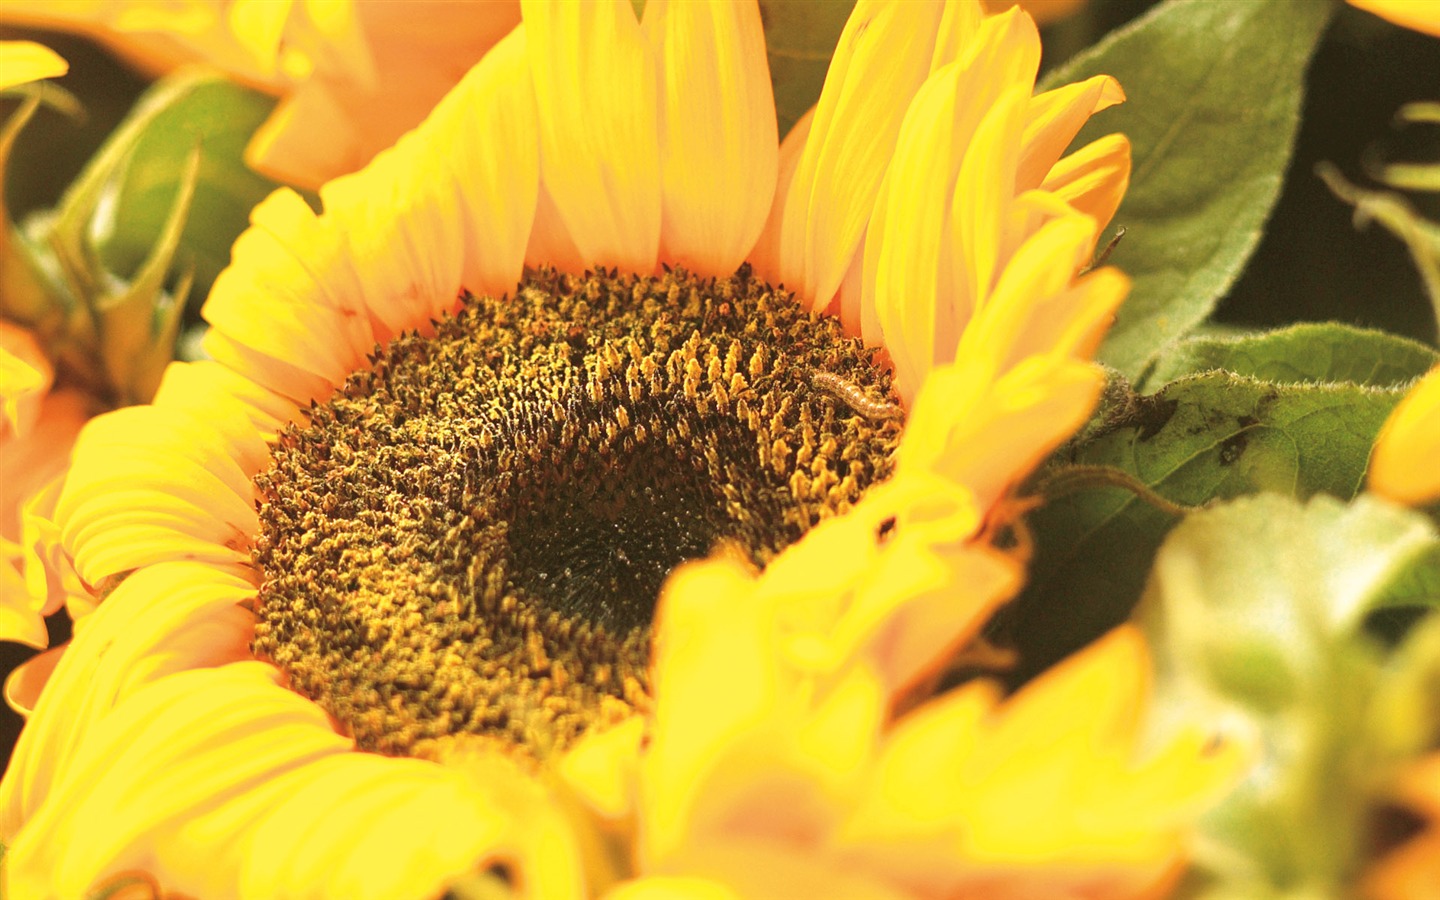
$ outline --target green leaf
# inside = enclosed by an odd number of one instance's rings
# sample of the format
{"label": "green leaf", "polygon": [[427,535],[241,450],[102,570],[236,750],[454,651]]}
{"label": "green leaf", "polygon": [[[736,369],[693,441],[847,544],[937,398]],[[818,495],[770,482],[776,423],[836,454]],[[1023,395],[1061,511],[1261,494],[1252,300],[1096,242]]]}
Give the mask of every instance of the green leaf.
{"label": "green leaf", "polygon": [[[1259,495],[1191,515],[1173,531],[1158,554],[1137,619],[1148,636],[1156,663],[1156,726],[1163,730],[1180,721],[1224,722],[1226,730],[1255,744],[1259,757],[1238,789],[1203,821],[1190,882],[1182,897],[1292,897],[1347,896],[1364,865],[1374,811],[1396,771],[1419,750],[1412,722],[1396,733],[1390,711],[1414,707],[1414,676],[1388,676],[1384,651],[1361,627],[1367,613],[1387,603],[1394,583],[1420,559],[1431,559],[1440,537],[1426,517],[1366,495],[1350,505],[1323,495],[1303,504],[1277,495]],[[1430,673],[1432,660],[1408,652],[1405,665]]]}
{"label": "green leaf", "polygon": [[1274,331],[1237,337],[1192,338],[1184,341],[1160,359],[1146,383],[1161,384],[1191,374],[1220,369],[1251,378],[1282,383],[1304,382],[1313,384],[1338,382],[1375,387],[1398,387],[1424,375],[1440,358],[1440,354],[1426,345],[1385,332],[1334,323],[1305,323]]}
{"label": "green leaf", "polygon": [[[1053,472],[1064,472],[1064,463],[1118,470],[1174,503],[1192,507],[1265,490],[1304,499],[1320,492],[1348,499],[1360,491],[1373,439],[1404,390],[1329,383],[1280,385],[1218,371],[1174,381],[1152,396],[1132,399],[1133,409],[1061,457]],[[1137,600],[1155,552],[1177,516],[1143,500],[1132,491],[1111,485],[1052,496],[1026,520],[1036,546],[1029,584],[996,626],[1001,639],[1017,645],[1024,662],[1016,678],[1031,676],[1124,619]]]}
{"label": "green leaf", "polygon": [[190,153],[199,148],[199,165],[190,214],[180,237],[177,257],[193,268],[197,296],[204,297],[217,274],[229,262],[231,245],[248,223],[249,211],[277,185],[247,168],[242,154],[249,139],[273,108],[273,99],[215,75],[198,73],[170,77],[146,94],[111,141],[124,148],[126,159],[108,177],[101,196],[101,206],[89,224],[89,238],[106,268],[126,279],[138,271],[163,231],[182,188],[180,181]]}
{"label": "green leaf", "polygon": [[803,114],[818,100],[833,53],[855,0],[761,0],[760,4],[776,106],[779,134],[783,137]]}
{"label": "green leaf", "polygon": [[1101,350],[1100,359],[1136,380],[1160,352],[1203,322],[1236,279],[1260,240],[1262,227],[1277,199],[1298,125],[1306,66],[1335,5],[1321,0],[1248,0],[1241,2],[1170,0],[1052,73],[1043,84],[1052,87],[1102,73],[1118,78],[1128,96],[1127,102],[1096,117],[1079,135],[1078,144],[1118,130],[1130,136],[1135,160],[1130,188],[1114,222],[1128,228],[1111,261],[1134,278],[1133,290]]}

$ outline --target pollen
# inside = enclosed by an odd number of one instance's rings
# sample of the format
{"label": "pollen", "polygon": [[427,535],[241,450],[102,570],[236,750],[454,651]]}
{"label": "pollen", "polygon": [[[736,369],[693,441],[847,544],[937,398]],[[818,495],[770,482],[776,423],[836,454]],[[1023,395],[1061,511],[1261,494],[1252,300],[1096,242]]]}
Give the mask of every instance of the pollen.
{"label": "pollen", "polygon": [[374,352],[372,362],[275,439],[271,468],[257,477],[261,529],[252,553],[262,577],[254,651],[286,672],[293,688],[323,706],[365,749],[396,755],[442,755],[448,744],[480,741],[538,762],[586,732],[646,709],[650,622],[667,574],[680,563],[723,549],[762,567],[820,521],[845,512],[871,485],[889,476],[903,423],[886,371],[832,319],[807,312],[789,295],[753,279],[745,269],[729,280],[701,280],[678,270],[653,277],[533,272],[509,298],[464,297],[457,313],[434,324],[433,334],[407,333]]}

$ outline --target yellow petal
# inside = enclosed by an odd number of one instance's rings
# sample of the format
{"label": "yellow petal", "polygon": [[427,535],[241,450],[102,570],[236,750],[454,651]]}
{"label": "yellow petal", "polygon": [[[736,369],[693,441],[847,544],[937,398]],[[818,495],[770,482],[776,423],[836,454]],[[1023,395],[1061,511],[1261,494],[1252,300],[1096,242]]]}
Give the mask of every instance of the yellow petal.
{"label": "yellow petal", "polygon": [[1097,140],[1058,161],[1042,182],[1042,190],[1053,193],[1076,210],[1093,218],[1102,229],[1111,221],[1128,187],[1131,168],[1131,148],[1127,138],[1120,134],[1113,134]]}
{"label": "yellow petal", "polygon": [[958,60],[967,52],[986,17],[986,10],[981,2],[946,2],[940,22],[930,66],[931,74]]}
{"label": "yellow petal", "polygon": [[15,667],[5,679],[3,690],[4,700],[13,710],[26,717],[32,714],[41,692],[49,680],[62,655],[68,647],[68,643],[47,650]]}
{"label": "yellow petal", "polygon": [[64,549],[61,531],[55,520],[56,508],[64,480],[64,476],[57,476],[25,502],[21,511],[21,539],[19,544],[25,581],[24,585],[32,610],[40,616],[50,616],[76,596],[90,596]]}
{"label": "yellow petal", "polygon": [[877,878],[867,871],[846,868],[813,847],[798,846],[776,837],[758,836],[749,839],[722,840],[689,847],[660,873],[625,884],[606,896],[608,900],[657,900],[670,895],[687,900],[729,900],[734,897],[749,900],[792,900],[796,898],[824,898],[828,900],[914,900],[915,896]]}
{"label": "yellow petal", "polygon": [[[338,101],[334,93],[307,83],[282,100],[252,136],[244,151],[244,160],[251,168],[277,181],[313,189],[332,176],[356,171],[368,161],[362,150],[361,120]],[[316,140],[316,134],[325,134],[325,140]]]}
{"label": "yellow petal", "polygon": [[543,180],[586,265],[610,266],[646,274],[656,267],[661,226],[661,196],[655,60],[627,0],[604,0],[590,4],[536,2],[521,3],[528,36],[528,54],[537,103]]}
{"label": "yellow petal", "polygon": [[[462,283],[465,231],[462,227],[462,199],[446,178],[436,177],[437,150],[424,126],[375,158],[361,171],[330,181],[319,190],[326,212],[321,222],[343,233],[342,258],[364,290],[363,297],[372,317],[397,330],[426,329],[431,320],[455,308]],[[375,335],[382,342],[395,335],[387,330]]]}
{"label": "yellow petal", "polygon": [[896,152],[880,192],[865,249],[866,296],[862,301],[862,330],[867,310],[873,312],[873,326],[866,331],[878,334],[895,365],[897,386],[903,398],[911,399],[930,368],[936,310],[957,305],[947,289],[942,296],[940,276],[942,238],[947,232],[950,190],[964,153],[966,133],[954,131],[957,119],[963,115],[974,126],[974,118],[957,107],[962,72],[958,64],[945,69],[928,80],[916,96],[905,119]]}
{"label": "yellow petal", "polygon": [[858,809],[844,832],[850,855],[886,872],[897,882],[943,895],[1012,897],[1097,895],[1122,897],[1145,896],[1168,882],[1175,870],[1184,826],[1199,805],[1215,801],[1239,774],[1239,758],[1183,740],[1184,757],[1172,754],[1158,767],[1131,761],[1137,745],[1136,723],[1148,680],[1148,663],[1139,633],[1127,628],[1116,632],[1047,673],[1004,702],[985,684],[971,684],[917,710],[898,724],[885,750],[867,802]]}
{"label": "yellow petal", "polygon": [[258,472],[269,463],[268,445],[284,425],[298,418],[300,407],[214,361],[173,362],[164,372],[151,404],[201,418],[212,411],[216,396],[224,396],[233,401],[239,415],[214,422],[236,454],[236,460],[245,472]]}
{"label": "yellow petal", "polygon": [[745,900],[741,895],[719,883],[695,876],[653,876],[622,883],[602,896],[607,900]]}
{"label": "yellow petal", "polygon": [[525,70],[535,32],[518,28],[481,61],[414,131],[377,157],[360,172],[340,178],[320,188],[327,222],[343,223],[344,254],[353,279],[362,285],[371,316],[384,324],[375,337],[383,341],[406,329],[427,329],[430,320],[455,308],[460,287],[496,295],[513,289],[518,279],[537,208],[539,168],[532,86]]}
{"label": "yellow petal", "polygon": [[990,360],[997,375],[1013,367],[1029,356],[1052,354],[1073,355],[1090,347],[1107,326],[1128,288],[1128,280],[1113,270],[1097,279],[1092,272],[1085,290],[1071,291],[1072,274],[1093,249],[1097,224],[1087,216],[1073,214],[1048,222],[1032,234],[1011,258],[982,308],[961,338],[952,356],[974,360]]}
{"label": "yellow petal", "polygon": [[949,652],[970,639],[993,611],[1019,587],[1020,573],[1013,560],[969,542],[981,527],[980,514],[968,493],[938,479],[904,474],[876,487],[845,516],[822,522],[768,565],[758,588],[777,608],[786,661],[798,670],[831,679],[848,666],[863,665],[875,673],[890,694],[898,695],[945,661]]}
{"label": "yellow petal", "polygon": [[[1004,274],[1012,268],[1005,224],[1015,198],[1014,165],[1019,141],[1023,107],[1029,89],[1022,84],[1012,86],[994,100],[993,107],[978,124],[957,177],[951,202],[952,230],[950,251],[956,255],[952,288],[948,293],[954,308],[939,310],[931,346],[927,348],[932,364],[954,360],[962,335],[968,332],[974,318],[998,301],[991,295]],[[1027,300],[1045,296],[1037,293]]]}
{"label": "yellow petal", "polygon": [[919,541],[906,537],[903,523],[896,538],[897,546],[883,557],[864,589],[860,591],[845,625],[849,628],[864,627],[863,657],[873,660],[888,688],[896,695],[945,665],[963,645],[975,637],[993,613],[1017,592],[1023,581],[1021,568],[1013,558],[982,546],[918,547]]}
{"label": "yellow petal", "polygon": [[944,6],[936,2],[889,3],[861,0],[848,20],[833,57],[805,147],[786,200],[781,231],[780,279],[814,309],[825,309],[851,263],[872,212],[910,100],[928,76]]}
{"label": "yellow petal", "polygon": [[1118,82],[1110,76],[1098,75],[1081,82],[1069,84],[1035,96],[1030,102],[1022,156],[1017,181],[1022,191],[1038,187],[1069,144],[1091,115],[1125,100],[1125,95]]}
{"label": "yellow petal", "polygon": [[[343,381],[373,347],[376,336],[361,299],[366,296],[358,279],[347,281],[340,255],[343,237],[337,228],[316,217],[300,197],[286,188],[272,194],[251,212],[251,226],[237,240],[232,251],[232,264],[219,275],[202,312],[213,327],[206,337],[206,350],[253,380],[297,401],[309,400]],[[271,362],[255,370],[222,351],[222,345],[236,344]],[[299,380],[282,376],[295,369],[306,374]]]}
{"label": "yellow petal", "polygon": [[647,820],[640,850],[642,858],[653,860],[665,858],[683,841],[696,804],[704,800],[705,781],[732,736],[748,732],[771,711],[779,688],[774,665],[773,639],[765,621],[765,608],[749,577],[731,560],[713,560],[686,564],[670,575],[657,610],[652,658],[652,687],[656,701],[650,746],[641,767]]}
{"label": "yellow petal", "polygon": [[30,430],[40,412],[40,405],[51,386],[54,376],[53,367],[41,349],[32,332],[8,322],[0,321],[0,427],[0,441],[22,436]]}
{"label": "yellow petal", "polygon": [[[475,294],[497,296],[513,291],[520,278],[538,204],[540,160],[534,94],[529,77],[524,29],[517,29],[500,42],[436,109],[434,126],[442,141],[453,140],[452,153],[445,155],[451,182],[464,198],[465,250],[464,285]],[[453,121],[454,132],[446,127]]]}
{"label": "yellow petal", "polygon": [[31,413],[21,413],[31,419],[24,434],[7,433],[8,429],[0,430],[0,578],[4,578],[3,619],[0,623],[0,637],[44,648],[48,639],[42,618],[62,605],[67,590],[78,586],[52,527],[55,487],[65,476],[78,435],[93,409],[94,399],[67,387],[44,395]]}
{"label": "yellow petal", "polygon": [[1424,829],[1384,856],[1366,873],[1362,886],[1362,895],[1370,900],[1426,900],[1433,895],[1434,886],[1440,883],[1440,768],[1440,753],[1431,753],[1404,767],[1393,791],[1396,800],[1428,820]]}
{"label": "yellow petal", "polygon": [[1435,36],[1440,38],[1440,9],[1428,0],[1350,0],[1352,5],[1381,17],[1395,24]]}
{"label": "yellow petal", "polygon": [[[301,7],[303,14],[287,36],[287,50],[304,52],[303,47],[312,41],[319,44],[336,68],[346,71],[355,82],[364,87],[373,87],[377,80],[377,66],[363,32],[362,20],[365,4],[356,3],[351,0],[302,0]],[[268,3],[270,0],[237,0],[237,6],[242,2]],[[412,14],[423,14],[418,9]]]}
{"label": "yellow petal", "polygon": [[1018,5],[1033,17],[1037,23],[1044,24],[1056,21],[1073,14],[1086,4],[1089,0],[985,0],[985,7],[992,12],[999,12]]}
{"label": "yellow petal", "polygon": [[40,694],[34,721],[24,730],[7,777],[0,785],[0,832],[11,836],[21,822],[33,816],[86,744],[88,729],[112,710],[125,697],[158,678],[179,671],[247,659],[254,617],[240,606],[253,598],[254,588],[238,567],[215,567],[186,561],[148,567],[124,581],[95,613],[76,625],[76,634]]}
{"label": "yellow petal", "polygon": [[[280,60],[288,93],[246,148],[246,162],[274,179],[314,189],[326,181],[357,170],[417,125],[474,64],[519,23],[519,2],[456,3],[449,0],[408,0],[404,3],[305,3],[306,15],[290,17]],[[328,7],[349,15],[333,16],[318,11]]]}
{"label": "yellow petal", "polygon": [[1031,357],[996,379],[990,361],[962,359],[957,363],[934,370],[915,401],[898,455],[897,475],[910,470],[929,471],[975,492],[980,509],[990,509],[1007,491],[1085,421],[1105,381],[1097,367],[1061,357]]}
{"label": "yellow petal", "polygon": [[645,740],[646,721],[643,717],[635,716],[616,726],[597,733],[588,733],[565,754],[559,766],[559,773],[566,782],[588,805],[593,812],[604,820],[616,823],[634,814],[636,783],[636,764]]}
{"label": "yellow petal", "polygon": [[[82,578],[93,585],[111,575],[161,560],[198,559],[224,563],[248,559],[248,543],[258,526],[250,478],[254,473],[241,470],[225,437],[194,418],[176,411],[143,406],[124,409],[93,419],[77,443],[74,463],[59,503],[56,516],[64,525],[64,540]],[[228,409],[225,398],[217,397],[218,416]]]}
{"label": "yellow petal", "polygon": [[781,230],[788,193],[807,141],[814,115],[813,106],[793,126],[780,145],[778,159],[778,175],[767,219],[749,258],[756,275],[771,284],[781,286],[780,252]]}
{"label": "yellow petal", "polygon": [[496,862],[514,870],[540,893],[577,890],[573,858],[566,858],[565,832],[533,812],[534,790],[516,770],[492,771],[484,781],[436,764],[352,752],[350,741],[334,733],[320,709],[277,683],[278,672],[256,661],[179,673],[146,686],[89,729],[85,746],[64,774],[54,794],[16,836],[6,856],[10,886],[21,896],[79,896],[123,871],[165,872],[165,891],[215,898],[281,896],[304,884],[318,896],[386,898],[437,894],[448,880]]}
{"label": "yellow petal", "polygon": [[272,69],[278,56],[282,36],[286,21],[290,15],[294,0],[235,0],[225,12],[226,21],[238,44],[268,69]]}
{"label": "yellow petal", "polygon": [[478,294],[500,295],[513,290],[520,278],[526,248],[535,220],[539,189],[539,158],[533,93],[526,60],[527,29],[515,29],[460,81],[418,128],[360,172],[322,187],[327,216],[347,223],[349,251],[374,314],[386,322],[387,331],[414,328],[453,305],[460,284]]}
{"label": "yellow petal", "polygon": [[1369,465],[1368,486],[1371,491],[1401,503],[1419,506],[1440,499],[1440,468],[1434,464],[1440,457],[1440,367],[1426,375],[1394,410],[1381,429]]}
{"label": "yellow petal", "polygon": [[940,70],[928,80],[911,104],[879,199],[866,248],[862,330],[867,336],[878,333],[895,364],[898,390],[909,401],[932,366],[949,361],[959,335],[987,291],[1001,264],[1002,220],[1014,189],[1014,168],[1025,106],[1038,64],[1038,39],[1029,18],[1014,12],[986,20],[957,62]]}
{"label": "yellow petal", "polygon": [[525,265],[532,267],[549,266],[561,271],[576,274],[583,272],[588,268],[575,241],[571,236],[561,216],[560,209],[543,181],[540,186],[534,225],[524,256]]}
{"label": "yellow petal", "polygon": [[777,131],[770,76],[758,6],[711,0],[655,0],[644,7],[644,27],[657,54],[659,78],[659,124],[663,219],[662,258],[704,276],[729,277],[751,251],[770,210],[777,173]]}
{"label": "yellow petal", "polygon": [[[19,546],[0,539],[0,596],[0,639],[17,642],[38,649],[47,647],[49,639],[43,617],[33,601],[33,596],[29,591],[19,559]],[[27,712],[29,707],[21,708],[12,704],[18,711]]]}
{"label": "yellow petal", "polygon": [[68,70],[68,63],[56,53],[43,45],[29,41],[0,41],[0,90],[35,81],[64,75]]}

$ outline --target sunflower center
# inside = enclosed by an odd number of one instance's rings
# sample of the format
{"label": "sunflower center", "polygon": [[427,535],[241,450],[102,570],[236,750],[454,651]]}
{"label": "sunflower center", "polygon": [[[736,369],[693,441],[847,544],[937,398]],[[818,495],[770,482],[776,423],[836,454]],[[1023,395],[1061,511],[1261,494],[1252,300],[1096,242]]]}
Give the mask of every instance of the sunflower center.
{"label": "sunflower center", "polygon": [[804,312],[792,298],[742,273],[728,281],[702,281],[679,271],[652,278],[534,273],[508,299],[466,297],[458,313],[436,324],[434,336],[407,333],[376,351],[373,362],[276,439],[272,468],[258,477],[261,526],[253,557],[263,576],[254,650],[286,671],[293,687],[326,708],[364,748],[393,754],[438,755],[458,742],[491,741],[535,759],[566,746],[590,727],[612,723],[647,704],[648,628],[663,581],[673,567],[723,546],[762,566],[820,520],[845,511],[871,484],[887,476],[900,431],[887,375],[833,320]]}

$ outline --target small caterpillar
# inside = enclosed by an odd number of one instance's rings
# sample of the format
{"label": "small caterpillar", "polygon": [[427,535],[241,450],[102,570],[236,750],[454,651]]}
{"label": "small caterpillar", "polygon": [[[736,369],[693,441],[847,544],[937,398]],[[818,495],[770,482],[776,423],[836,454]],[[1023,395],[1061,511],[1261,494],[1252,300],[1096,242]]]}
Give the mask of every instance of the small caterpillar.
{"label": "small caterpillar", "polygon": [[811,386],[836,398],[863,417],[872,421],[895,420],[903,420],[905,416],[903,408],[896,404],[870,398],[861,387],[834,373],[821,371],[811,374]]}

